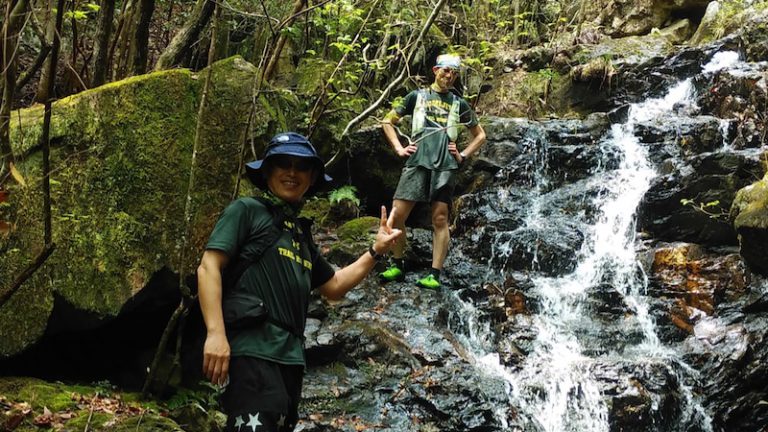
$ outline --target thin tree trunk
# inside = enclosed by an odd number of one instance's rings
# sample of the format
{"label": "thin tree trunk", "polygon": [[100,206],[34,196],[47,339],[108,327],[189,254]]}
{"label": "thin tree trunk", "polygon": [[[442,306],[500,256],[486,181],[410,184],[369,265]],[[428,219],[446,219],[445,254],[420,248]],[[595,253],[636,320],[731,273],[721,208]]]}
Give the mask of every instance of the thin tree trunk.
{"label": "thin tree trunk", "polygon": [[113,79],[117,80],[126,77],[131,63],[131,46],[134,41],[136,29],[137,7],[137,0],[130,0],[125,12],[125,16],[123,21],[123,25],[116,44],[115,55],[116,59],[113,70]]}
{"label": "thin tree trunk", "polygon": [[155,70],[161,70],[179,66],[190,53],[191,48],[198,40],[203,30],[207,25],[213,14],[216,2],[213,0],[198,0],[198,1],[192,13],[187,21],[160,56],[155,66]]}
{"label": "thin tree trunk", "polygon": [[[43,103],[47,100],[48,82],[50,79],[49,75],[50,67],[50,55],[45,60],[42,69],[35,96],[35,101],[38,102]],[[44,37],[47,44],[52,45],[55,31],[55,17],[52,13],[54,0],[50,0],[46,2],[45,21],[45,35]]]}
{"label": "thin tree trunk", "polygon": [[108,63],[112,70],[111,76],[114,77],[118,66],[119,58],[117,62],[114,61],[119,42],[122,40],[122,35],[126,25],[126,17],[129,3],[131,3],[131,0],[125,0],[122,4],[117,23],[114,37],[110,45],[107,64]]}
{"label": "thin tree trunk", "polygon": [[[266,68],[263,77],[264,81],[269,81],[274,71],[282,53],[282,51],[288,39],[287,33],[281,32]],[[291,14],[285,24],[285,26],[289,26],[294,22],[295,18],[302,10],[305,6],[307,0],[295,0]]]}
{"label": "thin tree trunk", "polygon": [[11,1],[7,5],[5,23],[2,30],[2,73],[3,83],[2,104],[0,104],[0,153],[2,157],[0,168],[10,165],[13,161],[13,154],[10,141],[10,117],[15,92],[16,82],[16,50],[18,42],[18,36],[27,15],[29,2],[25,0],[19,0],[14,5]]}
{"label": "thin tree trunk", "polygon": [[16,85],[17,88],[23,88],[31,79],[35,74],[43,65],[46,61],[51,50],[51,46],[47,44],[46,40],[41,40],[41,45],[40,50],[35,60],[31,66],[19,76]]}
{"label": "thin tree trunk", "polygon": [[[44,204],[45,226],[44,240],[46,246],[52,245],[52,224],[51,205],[50,182],[50,143],[49,139],[53,97],[49,97],[45,104],[43,128],[41,137],[43,153],[43,192]],[[58,0],[55,27],[55,35],[53,40],[49,76],[56,77],[56,70],[61,44],[60,38],[63,19],[63,10],[65,6],[65,0]],[[48,94],[53,96],[53,90],[54,80],[49,80]]]}
{"label": "thin tree trunk", "polygon": [[147,69],[149,35],[150,31],[151,19],[155,9],[155,0],[141,0],[139,7],[139,15],[134,40],[131,49],[133,61],[132,68],[132,75],[140,75],[146,73]]}
{"label": "thin tree trunk", "polygon": [[114,0],[102,0],[99,14],[98,29],[95,38],[93,66],[93,75],[91,87],[96,87],[105,83],[108,75],[109,67],[109,44],[112,32],[115,8],[115,4]]}
{"label": "thin tree trunk", "polygon": [[[173,372],[173,368],[180,367],[180,340],[183,336],[183,332],[189,308],[194,300],[190,291],[185,283],[186,259],[186,253],[188,245],[188,235],[187,231],[191,222],[192,204],[191,194],[195,187],[196,178],[195,173],[198,151],[200,143],[205,110],[207,106],[208,95],[211,87],[212,69],[211,64],[215,61],[217,38],[217,23],[220,22],[221,7],[214,4],[214,16],[208,55],[208,68],[199,105],[189,173],[187,196],[184,217],[184,223],[185,233],[181,239],[179,263],[179,288],[182,294],[182,300],[167,324],[159,343],[142,390],[142,394],[145,398],[149,393],[152,383],[157,379],[156,374],[174,329],[178,325],[176,348],[172,368],[169,374]],[[165,386],[165,379],[161,385]]]}
{"label": "thin tree trunk", "polygon": [[[40,268],[55,249],[55,245],[52,241],[52,236],[50,186],[50,165],[49,161],[50,149],[49,143],[51,112],[51,99],[46,102],[41,142],[43,149],[43,185],[45,226],[44,231],[44,245],[42,250],[33,261],[13,282],[9,288],[0,293],[0,308],[4,305],[19,288]],[[55,72],[61,40],[56,36],[53,41],[50,66],[50,75],[55,77]],[[65,0],[58,0],[56,20],[54,29],[56,34],[59,35],[63,18],[63,13]],[[50,80],[50,87],[53,86],[53,80]],[[52,94],[52,88],[47,93]]]}

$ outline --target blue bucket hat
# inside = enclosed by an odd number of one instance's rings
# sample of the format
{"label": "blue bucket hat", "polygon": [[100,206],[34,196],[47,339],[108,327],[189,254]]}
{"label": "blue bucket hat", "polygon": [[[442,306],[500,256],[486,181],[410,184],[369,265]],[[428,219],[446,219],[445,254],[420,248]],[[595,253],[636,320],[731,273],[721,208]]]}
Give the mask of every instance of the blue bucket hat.
{"label": "blue bucket hat", "polygon": [[308,194],[327,186],[332,181],[331,177],[325,174],[324,163],[311,143],[305,136],[294,132],[284,132],[274,136],[267,147],[263,159],[250,162],[246,164],[246,173],[250,181],[256,186],[263,190],[267,190],[267,184],[263,169],[265,163],[272,157],[278,155],[287,155],[304,158],[308,158],[315,162],[315,168],[319,173],[314,185],[309,189]]}

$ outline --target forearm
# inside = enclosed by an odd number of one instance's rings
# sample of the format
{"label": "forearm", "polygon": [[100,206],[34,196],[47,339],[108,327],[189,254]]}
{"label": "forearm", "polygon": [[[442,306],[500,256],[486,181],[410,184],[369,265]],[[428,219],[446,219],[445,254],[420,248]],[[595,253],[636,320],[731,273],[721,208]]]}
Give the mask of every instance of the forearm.
{"label": "forearm", "polygon": [[331,280],[325,284],[321,290],[321,294],[331,300],[337,300],[342,298],[349,291],[363,280],[375,266],[376,261],[367,250],[353,263],[335,272]]}
{"label": "forearm", "polygon": [[396,153],[403,148],[396,131],[394,125],[390,121],[386,120],[382,123],[382,129],[384,133],[385,137],[392,148]]}
{"label": "forearm", "polygon": [[481,126],[478,125],[470,130],[473,136],[472,140],[469,143],[462,152],[466,158],[473,154],[485,143],[486,139],[486,134]]}
{"label": "forearm", "polygon": [[198,290],[199,302],[208,333],[225,333],[222,309],[222,286],[221,273],[201,265],[198,269]]}

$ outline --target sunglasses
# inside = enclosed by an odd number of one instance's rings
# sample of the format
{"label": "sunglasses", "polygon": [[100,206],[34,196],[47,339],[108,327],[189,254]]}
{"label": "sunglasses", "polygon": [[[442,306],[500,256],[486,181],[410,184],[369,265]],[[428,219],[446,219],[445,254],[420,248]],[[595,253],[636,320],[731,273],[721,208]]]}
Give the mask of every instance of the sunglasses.
{"label": "sunglasses", "polygon": [[458,70],[450,67],[442,67],[438,69],[438,70],[445,74],[449,73],[456,74],[458,73]]}
{"label": "sunglasses", "polygon": [[302,172],[307,172],[313,169],[315,165],[311,159],[305,158],[285,156],[274,156],[268,161],[275,166],[283,170],[291,170],[291,169]]}

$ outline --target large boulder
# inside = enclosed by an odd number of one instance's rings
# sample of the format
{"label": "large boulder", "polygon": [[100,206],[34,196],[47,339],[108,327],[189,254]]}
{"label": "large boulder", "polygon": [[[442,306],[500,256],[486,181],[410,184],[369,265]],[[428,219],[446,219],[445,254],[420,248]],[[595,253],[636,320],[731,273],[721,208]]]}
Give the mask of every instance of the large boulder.
{"label": "large boulder", "polygon": [[[150,298],[145,291],[158,271],[191,274],[218,213],[231,199],[238,185],[241,149],[251,108],[251,86],[258,69],[236,56],[212,65],[211,84],[203,111],[198,109],[208,68],[197,75],[182,69],[158,72],[113,83],[60,100],[53,107],[51,134],[51,212],[55,250],[45,263],[0,308],[0,359],[21,352],[45,334],[95,327],[119,314],[129,302],[133,308],[138,298]],[[41,161],[38,143],[41,132],[43,108],[39,106],[13,113],[12,142],[20,173],[26,180],[26,186],[11,186],[8,202],[0,208],[0,219],[13,223],[10,232],[0,237],[0,277],[5,288],[41,252],[44,227]],[[265,135],[270,127],[270,118],[280,110],[287,111],[283,97],[271,92],[256,105],[251,132]],[[55,301],[67,311],[66,319],[51,319]]]}
{"label": "large boulder", "polygon": [[594,17],[594,23],[603,27],[606,34],[615,37],[647,34],[653,30],[660,28],[675,17],[684,17],[695,19],[702,15],[709,1],[705,0],[676,0],[672,1],[652,0],[629,1],[625,0],[602,0],[585,6],[585,17],[589,18]]}
{"label": "large boulder", "polygon": [[738,191],[731,207],[731,216],[734,221],[734,226],[738,236],[741,255],[752,270],[763,275],[768,275],[768,257],[765,252],[765,246],[768,239],[768,174],[762,180],[747,186]]}

